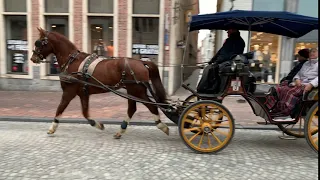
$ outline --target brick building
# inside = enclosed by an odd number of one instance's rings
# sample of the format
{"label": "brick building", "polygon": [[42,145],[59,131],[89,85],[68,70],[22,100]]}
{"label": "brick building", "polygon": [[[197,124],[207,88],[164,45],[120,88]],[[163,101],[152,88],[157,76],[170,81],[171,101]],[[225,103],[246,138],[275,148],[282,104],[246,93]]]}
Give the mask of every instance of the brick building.
{"label": "brick building", "polygon": [[[170,96],[180,86],[182,81],[180,64],[182,63],[183,51],[179,42],[185,42],[187,38],[187,20],[188,14],[199,14],[198,0],[0,0],[0,39],[0,90],[34,90],[43,91],[60,90],[59,77],[58,79],[59,68],[55,62],[55,56],[51,57],[52,63],[38,65],[34,64],[29,60],[32,54],[34,43],[38,37],[37,26],[50,31],[57,31],[68,37],[80,50],[91,53],[95,52],[106,56],[144,58],[148,58],[158,64],[163,82]],[[184,64],[194,64],[197,60],[197,44],[198,32],[192,32],[189,37],[189,41],[183,45],[188,46]],[[191,74],[193,68],[184,68],[183,79]]]}

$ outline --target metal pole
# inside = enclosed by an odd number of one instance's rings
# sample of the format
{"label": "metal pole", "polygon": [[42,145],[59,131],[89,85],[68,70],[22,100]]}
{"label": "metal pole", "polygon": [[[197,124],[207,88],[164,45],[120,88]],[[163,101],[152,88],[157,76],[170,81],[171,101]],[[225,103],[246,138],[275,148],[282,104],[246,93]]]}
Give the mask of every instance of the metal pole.
{"label": "metal pole", "polygon": [[251,39],[251,24],[249,24],[248,33],[248,38],[247,51],[248,53],[250,51]]}
{"label": "metal pole", "polygon": [[188,30],[186,39],[185,44],[183,56],[181,66],[181,85],[183,82],[183,77],[184,63],[185,58],[187,50],[188,44],[190,43],[188,43],[190,32],[189,33],[190,29],[190,24],[188,24]]}

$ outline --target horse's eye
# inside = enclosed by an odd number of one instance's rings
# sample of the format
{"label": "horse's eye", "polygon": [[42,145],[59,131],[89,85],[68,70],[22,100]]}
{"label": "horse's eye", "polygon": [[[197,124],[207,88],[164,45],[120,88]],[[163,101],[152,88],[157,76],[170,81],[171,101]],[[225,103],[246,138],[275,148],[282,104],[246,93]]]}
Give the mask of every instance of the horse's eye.
{"label": "horse's eye", "polygon": [[38,39],[35,43],[35,46],[39,48],[42,46],[42,42],[39,40]]}

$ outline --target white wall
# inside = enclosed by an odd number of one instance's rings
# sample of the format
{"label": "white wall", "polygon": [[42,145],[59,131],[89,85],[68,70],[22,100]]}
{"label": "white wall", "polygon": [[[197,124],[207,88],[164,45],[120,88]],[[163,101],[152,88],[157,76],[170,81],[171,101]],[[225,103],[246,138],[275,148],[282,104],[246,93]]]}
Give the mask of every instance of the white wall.
{"label": "white wall", "polygon": [[211,57],[212,58],[214,54],[214,34],[215,33],[211,32],[205,35],[207,36],[203,39],[201,49],[201,60],[202,62],[206,62],[210,61]]}

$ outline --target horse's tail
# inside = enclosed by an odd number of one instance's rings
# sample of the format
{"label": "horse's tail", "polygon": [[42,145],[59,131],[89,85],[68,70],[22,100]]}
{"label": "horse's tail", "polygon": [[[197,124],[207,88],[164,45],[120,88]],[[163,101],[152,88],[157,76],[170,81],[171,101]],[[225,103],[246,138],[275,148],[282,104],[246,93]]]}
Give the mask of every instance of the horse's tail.
{"label": "horse's tail", "polygon": [[151,80],[153,88],[157,97],[159,101],[159,103],[166,103],[166,92],[161,80],[159,71],[158,67],[155,63],[149,61],[145,62],[142,62],[149,67],[147,67],[149,71],[149,76]]}

